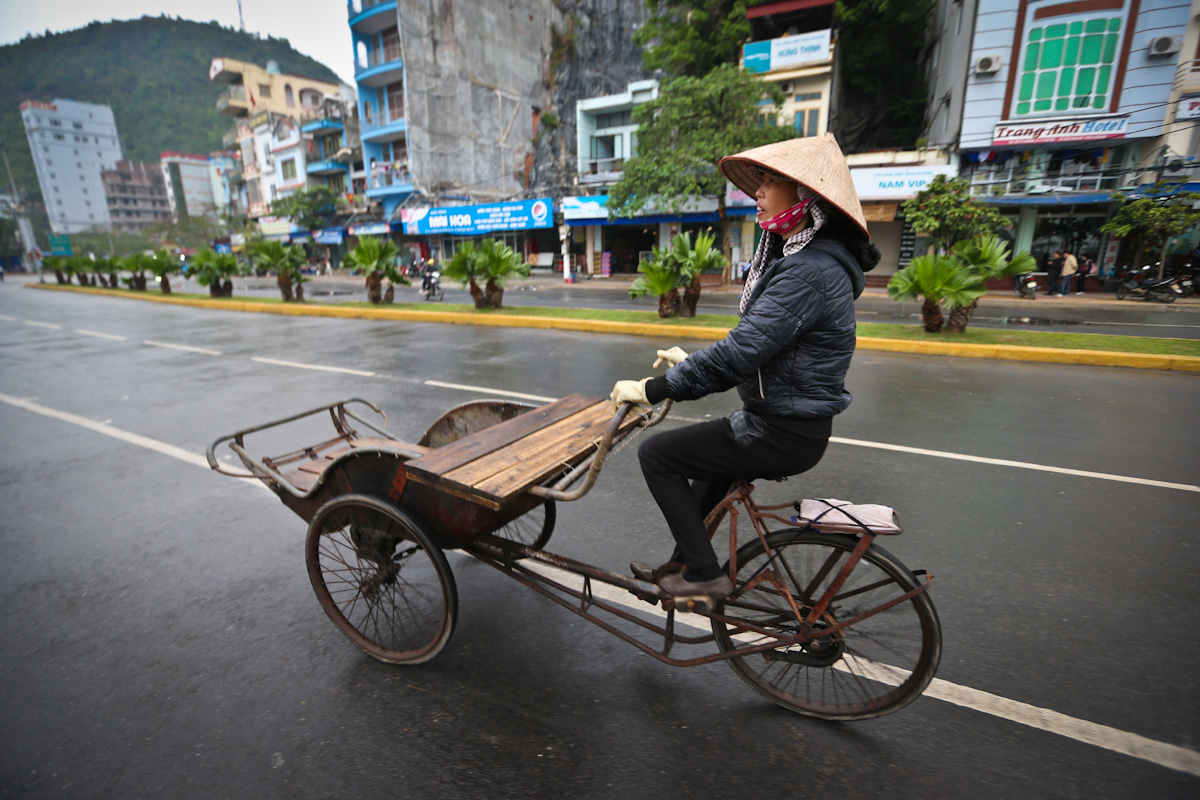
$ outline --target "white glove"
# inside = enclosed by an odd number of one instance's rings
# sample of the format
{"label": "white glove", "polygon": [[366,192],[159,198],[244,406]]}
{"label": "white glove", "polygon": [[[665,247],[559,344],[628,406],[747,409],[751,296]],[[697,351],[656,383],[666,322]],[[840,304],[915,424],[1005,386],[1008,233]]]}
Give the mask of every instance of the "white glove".
{"label": "white glove", "polygon": [[688,357],[687,353],[679,347],[675,346],[667,350],[657,350],[657,359],[653,365],[654,369],[660,367],[664,361],[672,366],[682,362]]}
{"label": "white glove", "polygon": [[650,407],[650,403],[646,397],[645,387],[650,378],[645,378],[641,380],[625,380],[616,382],[610,397],[614,415],[624,403],[633,403],[638,406]]}

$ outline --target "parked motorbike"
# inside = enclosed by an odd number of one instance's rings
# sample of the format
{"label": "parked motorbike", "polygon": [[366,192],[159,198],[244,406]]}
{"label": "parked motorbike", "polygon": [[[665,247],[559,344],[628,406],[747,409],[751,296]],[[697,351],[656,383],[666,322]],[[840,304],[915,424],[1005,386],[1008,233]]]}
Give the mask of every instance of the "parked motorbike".
{"label": "parked motorbike", "polygon": [[1124,275],[1116,291],[1116,296],[1119,301],[1129,298],[1141,300],[1153,300],[1164,303],[1172,303],[1183,293],[1177,277],[1154,278],[1141,276],[1149,271],[1144,266],[1143,270]]}
{"label": "parked motorbike", "polygon": [[1037,284],[1036,279],[1032,273],[1014,276],[1014,292],[1017,296],[1024,297],[1031,299],[1036,299],[1037,291]]}
{"label": "parked motorbike", "polygon": [[1196,294],[1200,288],[1196,283],[1195,274],[1195,270],[1176,276],[1177,281],[1180,287],[1180,296],[1185,297],[1190,297]]}
{"label": "parked motorbike", "polygon": [[442,301],[444,296],[440,281],[440,272],[435,270],[428,274],[423,284],[424,296],[427,301]]}

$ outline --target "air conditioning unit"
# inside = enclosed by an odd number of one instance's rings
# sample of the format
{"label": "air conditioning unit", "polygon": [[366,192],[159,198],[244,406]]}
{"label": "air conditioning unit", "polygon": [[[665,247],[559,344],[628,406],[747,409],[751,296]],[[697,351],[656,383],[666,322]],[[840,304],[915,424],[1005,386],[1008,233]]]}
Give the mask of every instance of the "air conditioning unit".
{"label": "air conditioning unit", "polygon": [[1193,157],[1187,157],[1171,156],[1164,159],[1162,167],[1164,177],[1179,177],[1188,175],[1193,167]]}
{"label": "air conditioning unit", "polygon": [[981,56],[974,61],[974,73],[978,75],[994,74],[999,71],[1003,64],[1003,59],[1001,55],[995,54]]}
{"label": "air conditioning unit", "polygon": [[793,93],[794,86],[792,81],[784,81],[779,84],[779,88],[782,93],[786,95]]}
{"label": "air conditioning unit", "polygon": [[1148,55],[1152,57],[1159,56],[1165,56],[1174,54],[1180,51],[1182,43],[1182,36],[1160,36],[1151,38],[1148,49]]}

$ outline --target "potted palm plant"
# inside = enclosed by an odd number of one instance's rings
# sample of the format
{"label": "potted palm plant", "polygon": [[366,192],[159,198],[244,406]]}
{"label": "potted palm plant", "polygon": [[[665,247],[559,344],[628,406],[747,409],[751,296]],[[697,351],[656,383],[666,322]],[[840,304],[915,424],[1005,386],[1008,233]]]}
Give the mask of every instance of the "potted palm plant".
{"label": "potted palm plant", "polygon": [[638,266],[639,277],[633,281],[628,291],[631,298],[639,298],[649,294],[657,295],[659,302],[658,315],[662,318],[669,318],[679,313],[681,302],[679,291],[681,279],[681,272],[675,253],[670,249],[653,245],[650,258],[640,262]]}
{"label": "potted palm plant", "polygon": [[908,265],[892,276],[887,287],[889,297],[894,300],[911,300],[922,299],[921,314],[925,332],[941,333],[945,320],[941,307],[942,302],[954,306],[967,305],[985,293],[984,281],[979,275],[969,271],[961,258],[953,254],[933,254],[916,258]]}
{"label": "potted palm plant", "polygon": [[[1027,251],[1022,251],[1010,260],[1010,246],[994,233],[984,233],[972,239],[962,241],[953,246],[952,252],[963,261],[964,267],[971,273],[977,275],[985,282],[993,278],[1018,275],[1034,271],[1037,260]],[[978,304],[979,297],[975,297],[966,305],[952,304],[951,312],[945,326],[947,331],[959,333],[964,332]]]}
{"label": "potted palm plant", "polygon": [[362,272],[365,276],[368,300],[372,304],[378,304],[383,301],[382,280],[387,269],[391,267],[391,274],[387,274],[390,285],[388,291],[389,297],[387,302],[391,302],[394,297],[394,283],[409,284],[395,269],[394,262],[398,249],[391,239],[363,236],[359,241],[356,247],[346,255],[343,263]]}
{"label": "potted palm plant", "polygon": [[239,274],[240,268],[234,255],[227,253],[218,253],[211,249],[206,248],[197,252],[193,257],[191,263],[191,272],[201,286],[208,287],[212,297],[232,296],[232,276]]}
{"label": "potted palm plant", "polygon": [[147,269],[154,274],[159,282],[162,294],[171,294],[170,275],[179,273],[179,261],[165,250],[161,249],[155,251],[146,262]]}
{"label": "potted palm plant", "polygon": [[258,268],[268,272],[274,271],[283,302],[292,302],[303,301],[303,286],[304,279],[301,268],[305,261],[303,249],[297,245],[285,246],[277,241],[264,241],[257,244],[254,251],[254,263]]}

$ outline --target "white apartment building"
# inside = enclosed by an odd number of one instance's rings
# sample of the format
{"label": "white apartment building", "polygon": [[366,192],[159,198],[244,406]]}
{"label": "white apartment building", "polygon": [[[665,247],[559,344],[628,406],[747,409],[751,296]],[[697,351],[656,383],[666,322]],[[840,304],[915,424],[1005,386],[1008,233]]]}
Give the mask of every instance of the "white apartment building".
{"label": "white apartment building", "polygon": [[219,211],[223,206],[222,199],[217,197],[214,189],[216,166],[211,164],[207,156],[165,152],[160,154],[160,162],[172,215],[175,220],[191,216],[205,216],[215,219]]}
{"label": "white apartment building", "polygon": [[25,101],[20,106],[22,118],[52,231],[57,234],[69,234],[95,227],[109,228],[110,221],[101,174],[102,170],[111,170],[124,157],[111,107],[56,98],[53,102]]}

